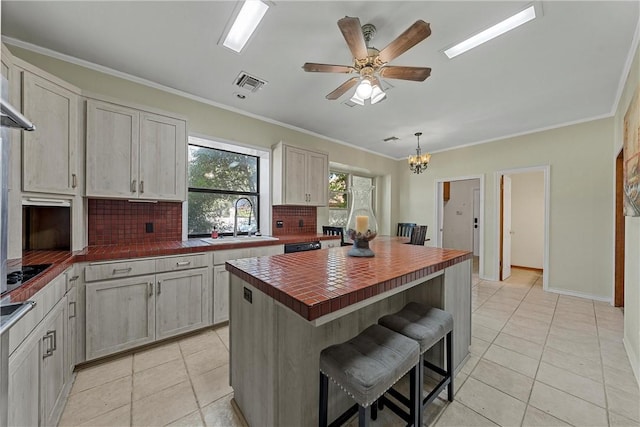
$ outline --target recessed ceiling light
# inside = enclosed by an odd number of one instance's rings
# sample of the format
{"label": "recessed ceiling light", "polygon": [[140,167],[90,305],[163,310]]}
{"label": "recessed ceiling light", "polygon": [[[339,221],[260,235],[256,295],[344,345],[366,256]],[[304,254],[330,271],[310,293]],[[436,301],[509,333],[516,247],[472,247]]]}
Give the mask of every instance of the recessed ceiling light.
{"label": "recessed ceiling light", "polygon": [[536,13],[535,6],[531,5],[522,11],[506,19],[483,31],[467,39],[444,51],[449,59],[453,58],[488,41],[501,35],[519,26],[536,18]]}
{"label": "recessed ceiling light", "polygon": [[245,0],[240,10],[226,36],[222,44],[226,47],[238,53],[242,50],[251,36],[254,32],[270,6],[259,0]]}

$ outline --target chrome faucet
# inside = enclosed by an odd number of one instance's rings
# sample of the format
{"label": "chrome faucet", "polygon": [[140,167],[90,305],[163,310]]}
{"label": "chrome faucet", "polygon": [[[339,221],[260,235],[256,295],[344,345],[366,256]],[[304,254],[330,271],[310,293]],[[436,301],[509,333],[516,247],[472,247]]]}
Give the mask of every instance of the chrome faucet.
{"label": "chrome faucet", "polygon": [[[249,224],[250,226],[251,222],[251,215],[253,212],[253,205],[250,199],[246,197],[240,197],[235,201],[234,206],[234,222],[233,237],[237,237],[237,229],[238,223],[237,225],[238,205],[239,201],[244,199],[248,202],[251,208],[248,225]],[[251,232],[249,229],[248,234],[248,236],[251,236]]]}

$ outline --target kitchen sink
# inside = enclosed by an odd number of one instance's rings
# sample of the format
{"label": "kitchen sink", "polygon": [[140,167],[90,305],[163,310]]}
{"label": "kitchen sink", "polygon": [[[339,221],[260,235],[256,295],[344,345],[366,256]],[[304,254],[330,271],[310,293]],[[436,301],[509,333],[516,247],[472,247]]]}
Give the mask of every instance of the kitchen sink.
{"label": "kitchen sink", "polygon": [[228,244],[237,243],[262,242],[260,241],[275,241],[280,240],[276,237],[268,236],[248,236],[226,237],[227,236],[215,239],[211,238],[205,238],[199,239],[202,241],[210,245]]}

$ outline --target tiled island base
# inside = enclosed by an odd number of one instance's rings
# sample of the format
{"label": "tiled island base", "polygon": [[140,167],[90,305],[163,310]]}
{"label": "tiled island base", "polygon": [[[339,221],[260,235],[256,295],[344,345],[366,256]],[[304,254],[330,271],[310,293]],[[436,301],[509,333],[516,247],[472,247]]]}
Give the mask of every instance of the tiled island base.
{"label": "tiled island base", "polygon": [[[297,426],[318,424],[318,398],[319,354],[323,348],[353,337],[384,315],[398,310],[410,301],[418,301],[444,309],[454,314],[455,322],[454,365],[459,368],[468,354],[471,334],[471,260],[465,260],[435,273],[311,321],[307,320],[235,275],[231,275],[230,338],[230,355],[231,385],[234,390],[234,397],[250,426]],[[352,402],[330,382],[329,418],[333,419],[347,408]],[[435,347],[430,357],[435,361],[441,361],[443,354],[442,347]],[[251,294],[249,303],[247,292]]]}

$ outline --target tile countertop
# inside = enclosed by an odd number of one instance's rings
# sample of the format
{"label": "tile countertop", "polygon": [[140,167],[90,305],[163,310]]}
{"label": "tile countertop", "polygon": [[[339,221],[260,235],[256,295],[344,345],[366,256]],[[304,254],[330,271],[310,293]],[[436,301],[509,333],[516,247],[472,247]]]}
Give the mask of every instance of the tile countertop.
{"label": "tile countertop", "polygon": [[311,242],[318,240],[336,240],[336,236],[328,236],[320,234],[302,234],[296,235],[277,236],[277,240],[221,243],[213,245],[203,242],[200,238],[196,238],[183,241],[174,241],[150,243],[143,243],[131,245],[116,245],[90,246],[80,251],[73,252],[65,251],[28,251],[23,253],[22,259],[8,260],[8,266],[18,268],[22,265],[52,264],[49,268],[26,284],[4,295],[0,299],[1,303],[10,303],[26,301],[74,263],[104,261],[145,257],[166,256],[240,248],[266,246],[291,243]]}
{"label": "tile countertop", "polygon": [[226,262],[226,269],[230,272],[291,309],[307,320],[314,320],[322,316],[424,277],[471,258],[473,253],[467,251],[427,247],[405,244],[406,238],[389,237],[381,236],[369,243],[376,256],[372,258],[347,257],[348,247],[343,247],[322,251],[313,251],[267,257],[244,259]]}

